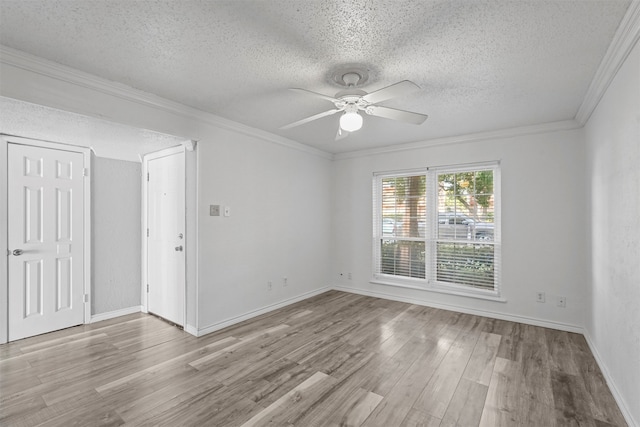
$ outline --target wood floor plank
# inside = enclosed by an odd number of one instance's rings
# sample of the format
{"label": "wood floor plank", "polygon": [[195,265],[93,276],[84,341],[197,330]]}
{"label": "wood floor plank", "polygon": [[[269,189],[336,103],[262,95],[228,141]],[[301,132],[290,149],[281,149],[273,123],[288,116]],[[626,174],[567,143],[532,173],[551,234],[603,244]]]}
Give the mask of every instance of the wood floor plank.
{"label": "wood floor plank", "polygon": [[3,396],[14,394],[37,386],[41,384],[41,381],[36,374],[28,370],[28,362],[26,366],[21,363],[27,361],[20,361],[20,370],[12,370],[12,366],[0,366],[0,377],[2,380],[0,387],[0,396],[5,395]]}
{"label": "wood floor plank", "polygon": [[355,376],[349,380],[354,382],[360,387],[364,389],[383,396],[387,395],[409,368],[424,352],[425,341],[421,338],[413,337],[397,352],[391,357],[381,354],[376,355],[365,364],[361,369],[358,376]]}
{"label": "wood floor plank", "polygon": [[223,386],[220,388],[212,389],[196,394],[191,394],[189,399],[184,399],[178,406],[172,405],[171,410],[164,412],[140,422],[130,422],[129,425],[152,426],[181,426],[185,425],[192,426],[201,426],[205,425],[218,426],[237,426],[257,412],[263,409],[259,406],[235,392],[236,391]]}
{"label": "wood floor plank", "polygon": [[282,324],[263,330],[259,331],[247,336],[232,344],[197,359],[188,364],[198,370],[204,369],[214,361],[219,358],[242,347],[246,347],[255,339],[263,335],[267,335],[289,327],[289,325]]}
{"label": "wood floor plank", "polygon": [[414,407],[438,419],[442,419],[461,379],[471,356],[472,352],[476,345],[480,332],[481,323],[475,321],[476,317],[468,316],[469,322],[461,329],[460,333],[449,349],[444,358],[431,377],[426,386],[419,395],[413,406]]}
{"label": "wood floor plank", "polygon": [[0,425],[12,426],[63,425],[198,426],[278,425],[315,426],[520,426],[584,425],[601,427],[626,426],[623,418],[583,336],[483,317],[335,291],[330,291],[201,337],[195,337],[155,317],[138,313],[0,345]]}
{"label": "wood floor plank", "polygon": [[523,341],[523,325],[522,324],[506,321],[499,320],[495,324],[501,332],[498,332],[502,337],[498,351],[497,356],[501,358],[516,361],[520,361],[522,357],[522,350],[521,346]]}
{"label": "wood floor plank", "polygon": [[399,426],[400,427],[437,427],[441,425],[441,420],[437,418],[423,412],[415,408],[411,408],[411,409]]}
{"label": "wood floor plank", "polygon": [[524,341],[522,345],[522,359],[521,363],[522,373],[521,410],[521,418],[535,425],[553,426],[556,422],[553,415],[554,400],[552,388],[550,361],[545,332],[543,328],[524,324]]}
{"label": "wood floor plank", "polygon": [[243,339],[236,345],[230,346],[204,359],[200,359],[190,364],[200,371],[212,376],[225,385],[236,381],[250,375],[252,371],[279,358],[285,352],[278,346],[284,340],[298,334],[290,328],[279,329],[271,328],[273,332],[248,339]]}
{"label": "wood floor plank", "polygon": [[383,397],[374,393],[368,392],[359,388],[356,392],[351,394],[344,399],[340,401],[333,407],[327,408],[330,415],[327,419],[328,423],[343,426],[351,426],[356,427],[360,426],[379,404]]}
{"label": "wood floor plank", "polygon": [[40,378],[46,378],[49,376],[54,375],[60,371],[64,371],[69,366],[78,366],[84,364],[97,362],[114,355],[118,354],[118,350],[110,344],[102,341],[94,341],[89,343],[85,346],[79,347],[75,345],[52,354],[51,358],[44,357],[38,360],[30,360],[29,363],[33,366],[27,370]]}
{"label": "wood floor plank", "polygon": [[167,369],[153,372],[148,375],[137,377],[116,389],[110,389],[106,392],[100,393],[104,400],[109,403],[112,407],[118,410],[126,408],[137,399],[141,396],[148,396],[153,394],[168,387],[175,389],[179,383],[191,380],[195,378],[203,379],[196,370],[187,365],[183,365],[171,369]]}
{"label": "wood floor plank", "polygon": [[28,354],[28,353],[44,351],[49,352],[53,351],[56,347],[89,339],[93,337],[103,338],[107,336],[102,330],[88,330],[86,331],[71,335],[67,335],[58,339],[44,341],[33,344],[21,346],[20,349],[23,354]]}
{"label": "wood floor plank", "polygon": [[487,393],[485,404],[481,417],[479,425],[483,427],[517,426],[522,425],[524,421],[519,414],[520,398],[521,370],[520,363],[504,358],[498,357],[495,362],[494,369]]}
{"label": "wood floor plank", "polygon": [[46,407],[44,400],[39,395],[35,395],[20,401],[15,404],[11,405],[2,406],[0,413],[0,425],[10,426],[16,424],[18,420],[28,415],[28,414],[36,412]]}
{"label": "wood floor plank", "polygon": [[303,425],[307,427],[338,426],[360,426],[371,413],[383,398],[383,397],[365,390],[343,382],[337,385],[330,394],[325,395],[321,400],[298,420],[298,425]]}
{"label": "wood floor plank", "polygon": [[443,427],[466,426],[478,426],[482,415],[488,390],[488,386],[481,384],[477,382],[462,378],[459,383],[442,419],[440,426]]}
{"label": "wood floor plank", "polygon": [[590,410],[596,422],[613,425],[624,425],[625,421],[623,416],[608,388],[606,381],[589,348],[584,336],[577,334],[568,334],[568,337],[571,350],[571,354],[575,361],[587,394],[587,398]]}
{"label": "wood floor plank", "polygon": [[105,328],[115,324],[116,325],[126,324],[128,322],[133,321],[140,322],[137,324],[142,324],[150,321],[148,316],[138,313],[100,322],[68,328],[11,342],[0,346],[0,348],[18,349],[19,350],[24,347],[29,347],[41,343],[50,343],[54,344],[56,340],[63,340],[69,336],[74,336],[86,332]]}
{"label": "wood floor plank", "polygon": [[314,367],[320,371],[330,375],[338,380],[342,380],[363,365],[369,360],[374,357],[375,353],[363,350],[361,347],[355,347],[349,344],[339,341],[317,352],[315,356],[302,362]]}
{"label": "wood floor plank", "polygon": [[[252,417],[250,416],[263,409],[253,402],[243,397],[237,396],[233,396],[233,391],[223,387],[223,392],[208,393],[206,396],[188,401],[176,411],[173,411],[170,416],[165,417],[157,424],[153,425],[172,426],[186,425],[199,426],[207,425],[216,426],[238,426],[245,420]],[[142,425],[152,425],[147,423]]]}
{"label": "wood floor plank", "polygon": [[449,347],[438,342],[433,341],[425,344],[425,350],[408,369],[384,398],[374,411],[367,419],[363,425],[368,426],[378,426],[382,425],[386,426],[397,425],[402,422],[409,412],[417,399],[444,358],[449,349]]}
{"label": "wood floor plank", "polygon": [[483,385],[488,386],[490,381],[494,366],[495,361],[502,336],[495,334],[485,332],[481,332],[468,364],[463,374],[463,378],[473,381]]}
{"label": "wood floor plank", "polygon": [[[167,409],[169,403],[178,396],[185,394],[192,390],[200,384],[204,382],[210,383],[211,379],[206,380],[196,373],[172,376],[169,382],[156,383],[156,387],[147,391],[140,390],[134,394],[115,394],[106,398],[111,406],[112,406],[125,422],[132,422],[142,418],[148,414],[158,412]],[[218,387],[223,385],[215,383]]]}
{"label": "wood floor plank", "polygon": [[184,335],[184,331],[175,327],[165,328],[143,335],[142,337],[134,335],[127,339],[120,340],[114,343],[115,346],[121,350],[131,352],[139,351],[146,348],[151,348],[163,343],[178,339]]}
{"label": "wood floor plank", "polygon": [[73,415],[81,415],[80,412],[86,410],[94,411],[95,410],[104,410],[102,403],[102,399],[97,392],[89,390],[79,395],[64,399],[59,399],[56,403],[50,404],[38,410],[32,411],[26,414],[22,418],[12,420],[11,426],[39,426],[47,422],[57,421],[61,425],[74,425],[85,425],[77,423]]}
{"label": "wood floor plank", "polygon": [[555,416],[557,424],[561,426],[578,426],[595,427],[595,423],[591,415],[588,401],[585,399],[586,395],[586,390],[578,377],[564,372],[553,371],[551,376],[555,406]]}
{"label": "wood floor plank", "polygon": [[357,345],[368,340],[380,340],[380,328],[390,320],[385,320],[388,316],[389,311],[381,307],[371,308],[370,311],[361,313],[357,318],[353,319],[359,326],[341,336],[342,341],[346,342],[352,345]]}
{"label": "wood floor plank", "polygon": [[545,333],[550,360],[552,370],[565,373],[571,375],[579,375],[579,371],[575,363],[569,338],[569,333],[567,332],[549,329],[545,329]]}
{"label": "wood floor plank", "polygon": [[261,411],[243,425],[243,427],[248,427],[259,426],[267,424],[276,425],[295,425],[305,412],[312,408],[319,398],[335,386],[337,380],[321,372],[315,372],[311,377],[269,406]]}
{"label": "wood floor plank", "polygon": [[103,395],[110,393],[116,393],[129,386],[129,384],[139,378],[147,376],[152,376],[156,373],[182,365],[191,364],[188,361],[190,357],[200,356],[204,353],[216,354],[221,351],[229,348],[239,342],[239,341],[232,337],[228,337],[204,347],[201,349],[193,351],[151,366],[143,370],[140,370],[96,387],[96,390]]}
{"label": "wood floor plank", "polygon": [[[38,377],[42,382],[49,382],[79,378],[104,371],[116,366],[128,366],[132,372],[138,371],[165,361],[172,358],[180,356],[193,350],[199,348],[207,348],[204,340],[197,345],[185,335],[184,336],[170,342],[165,342],[151,348],[146,348],[136,352],[126,351],[119,351],[115,354],[111,353],[102,355],[105,356],[94,360],[85,360],[76,364],[63,364],[49,371],[39,374]],[[110,338],[107,342],[111,342]]]}
{"label": "wood floor plank", "polygon": [[[186,387],[179,387],[176,391],[175,396],[170,399],[163,402],[161,407],[151,411],[147,411],[140,407],[135,412],[131,410],[128,415],[126,425],[137,426],[147,426],[170,425],[173,420],[177,420],[176,424],[180,424],[180,418],[188,409],[191,402],[196,402],[209,396],[214,395],[223,389],[224,385],[208,378],[199,378],[188,383]],[[189,425],[184,418],[181,425]]]}
{"label": "wood floor plank", "polygon": [[[300,365],[291,361],[278,360],[277,362],[272,364],[272,370],[266,372],[261,378],[257,377],[249,376],[249,380],[258,381],[260,378],[266,382],[260,386],[256,386],[249,397],[253,401],[266,408],[296,387],[308,379],[318,371],[307,365]],[[280,365],[279,362],[285,362],[285,365]]]}
{"label": "wood floor plank", "polygon": [[[34,367],[42,365],[47,365],[54,366],[62,360],[66,360],[67,357],[74,357],[80,350],[97,345],[105,345],[106,334],[101,333],[82,337],[82,338],[70,340],[69,337],[61,342],[57,340],[51,343],[51,347],[45,347],[26,353],[19,358],[29,362],[29,366]],[[17,358],[12,359],[16,360]]]}

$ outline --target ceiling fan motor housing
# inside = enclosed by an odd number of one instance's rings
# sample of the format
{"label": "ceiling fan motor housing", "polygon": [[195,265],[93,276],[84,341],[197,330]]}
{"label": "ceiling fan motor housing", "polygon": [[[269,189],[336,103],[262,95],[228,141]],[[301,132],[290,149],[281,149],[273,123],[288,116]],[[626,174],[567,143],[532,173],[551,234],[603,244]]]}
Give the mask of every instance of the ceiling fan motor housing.
{"label": "ceiling fan motor housing", "polygon": [[361,65],[345,65],[333,70],[330,74],[330,81],[344,87],[361,87],[369,81],[370,75],[368,67]]}

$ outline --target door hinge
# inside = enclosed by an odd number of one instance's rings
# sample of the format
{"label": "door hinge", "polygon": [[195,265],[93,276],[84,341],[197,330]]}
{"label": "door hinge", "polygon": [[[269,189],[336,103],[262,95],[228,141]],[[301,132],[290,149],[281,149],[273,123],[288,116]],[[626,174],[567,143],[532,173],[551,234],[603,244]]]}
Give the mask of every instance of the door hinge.
{"label": "door hinge", "polygon": [[84,301],[85,303],[89,302],[89,294],[84,294]]}
{"label": "door hinge", "polygon": [[146,287],[147,293],[149,293],[149,284],[147,284]]}
{"label": "door hinge", "polygon": [[89,169],[87,168],[83,168],[83,176],[88,177],[89,175]]}
{"label": "door hinge", "polygon": [[147,176],[147,181],[149,181],[149,176],[150,176],[148,171]]}
{"label": "door hinge", "polygon": [[149,228],[147,228],[147,233],[146,234],[148,238],[149,236]]}

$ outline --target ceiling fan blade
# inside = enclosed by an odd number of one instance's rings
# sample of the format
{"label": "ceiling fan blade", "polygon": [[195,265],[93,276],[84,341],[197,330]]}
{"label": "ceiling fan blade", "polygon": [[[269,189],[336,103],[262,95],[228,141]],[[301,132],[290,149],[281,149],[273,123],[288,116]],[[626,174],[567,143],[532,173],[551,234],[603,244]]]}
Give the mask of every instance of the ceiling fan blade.
{"label": "ceiling fan blade", "polygon": [[332,97],[322,94],[304,89],[298,88],[291,88],[290,90],[292,91],[317,97],[333,102],[338,101],[338,100]]}
{"label": "ceiling fan blade", "polygon": [[365,95],[362,99],[373,104],[381,102],[391,98],[398,97],[414,92],[420,89],[420,87],[411,81],[405,80],[394,84]]}
{"label": "ceiling fan blade", "polygon": [[401,110],[380,106],[373,105],[366,108],[366,112],[371,115],[384,118],[401,121],[414,124],[421,124],[429,117],[423,114]]}
{"label": "ceiling fan blade", "polygon": [[341,111],[340,109],[332,109],[327,111],[308,117],[303,119],[281,127],[279,128],[283,130],[284,130],[292,128],[312,121],[327,116],[334,114]]}
{"label": "ceiling fan blade", "polygon": [[349,137],[350,132],[343,130],[339,125],[335,140],[337,141],[346,138],[348,135]]}

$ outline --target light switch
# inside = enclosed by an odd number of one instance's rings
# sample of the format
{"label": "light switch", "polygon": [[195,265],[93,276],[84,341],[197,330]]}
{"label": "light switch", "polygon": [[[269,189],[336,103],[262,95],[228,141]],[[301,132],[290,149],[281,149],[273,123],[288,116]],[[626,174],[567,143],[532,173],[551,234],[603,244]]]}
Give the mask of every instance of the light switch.
{"label": "light switch", "polygon": [[229,217],[230,215],[230,207],[228,206],[224,206],[224,215],[225,217]]}
{"label": "light switch", "polygon": [[220,205],[210,205],[210,216],[220,216]]}

